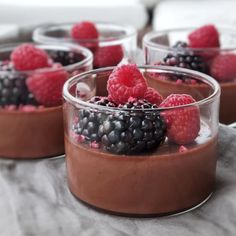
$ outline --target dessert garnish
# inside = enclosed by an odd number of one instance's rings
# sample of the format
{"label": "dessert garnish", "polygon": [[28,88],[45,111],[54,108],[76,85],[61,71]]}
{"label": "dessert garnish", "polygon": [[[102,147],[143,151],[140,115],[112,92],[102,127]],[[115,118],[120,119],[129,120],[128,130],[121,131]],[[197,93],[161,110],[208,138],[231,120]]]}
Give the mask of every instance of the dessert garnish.
{"label": "dessert garnish", "polygon": [[124,55],[123,47],[119,44],[114,45],[110,46],[99,46],[99,36],[100,38],[99,32],[94,23],[89,21],[81,21],[83,22],[76,23],[72,26],[70,34],[72,39],[78,42],[83,46],[88,48],[92,51],[94,56],[94,60],[93,64],[94,68],[99,68],[103,67],[114,66],[118,64],[122,59]]}
{"label": "dessert garnish", "polygon": [[29,70],[33,70],[41,68],[49,67],[49,57],[47,53],[43,50],[34,46],[35,45],[29,44],[22,44],[14,49],[14,50],[11,54],[11,60],[13,63],[15,69],[20,71]]}
{"label": "dessert garnish", "polygon": [[[189,106],[191,107],[178,108],[170,110],[165,111],[161,113],[165,120],[167,127],[167,136],[170,141],[179,144],[188,144],[194,141],[198,135],[200,128],[200,114],[198,106]],[[170,94],[159,106],[165,108],[176,106],[180,106],[190,104],[196,102],[190,95],[184,94]]]}
{"label": "dessert garnish", "polygon": [[112,73],[109,77],[109,79],[107,83],[107,89],[110,96],[113,101],[118,104],[123,104],[127,102],[130,97],[137,98],[137,99],[142,98],[143,98],[145,93],[147,89],[147,85],[146,81],[144,77],[135,64],[128,64],[126,65],[122,65],[115,68]]}
{"label": "dessert garnish", "polygon": [[216,48],[220,47],[219,34],[215,26],[210,24],[211,25],[205,25],[195,30],[189,34],[188,38],[190,47],[193,48]]}
{"label": "dessert garnish", "polygon": [[214,78],[220,82],[225,82],[234,80],[236,77],[236,54],[230,53],[226,54],[219,54],[214,58],[213,59],[210,66],[210,72],[213,78]]}
{"label": "dessert garnish", "polygon": [[0,106],[4,108],[5,106],[13,105],[21,111],[20,106],[27,105],[31,105],[38,106],[42,105],[46,107],[57,106],[62,104],[62,88],[64,83],[68,77],[68,73],[62,67],[82,60],[81,54],[75,52],[71,52],[51,50],[44,50],[35,46],[35,45],[28,43],[20,45],[13,50],[10,56],[9,60],[0,61]]}
{"label": "dessert garnish", "polygon": [[[88,144],[91,148],[96,149],[100,148],[114,154],[121,154],[132,155],[140,153],[152,151],[164,143],[167,136],[169,141],[179,145],[184,145],[192,143],[198,135],[200,128],[200,119],[199,108],[196,106],[186,106],[173,109],[157,109],[160,108],[166,108],[185,105],[194,103],[195,101],[190,95],[180,94],[173,94],[164,99],[155,89],[147,86],[146,79],[136,65],[132,64],[124,64],[116,67],[110,75],[107,83],[108,97],[102,97],[96,96],[87,101],[98,106],[83,108],[78,111],[78,116],[74,119],[71,136],[74,142],[80,143],[84,145]],[[101,105],[107,109],[99,109]]]}
{"label": "dessert garnish", "polygon": [[49,72],[37,73],[33,74],[27,79],[26,83],[30,92],[33,94],[38,103],[43,104],[43,105],[48,107],[57,106],[61,105],[62,101],[62,88],[68,77],[68,73],[62,68],[62,70],[55,71]]}
{"label": "dessert garnish", "polygon": [[97,48],[97,49],[94,54],[94,67],[97,68],[109,66],[113,66],[118,64],[122,59],[124,55],[123,54],[123,47],[122,49],[121,45],[113,45],[115,46],[111,46],[101,47]]}
{"label": "dessert garnish", "polygon": [[[172,46],[172,52],[167,54],[163,59],[163,61],[154,64],[169,66],[174,66],[194,70],[208,74],[220,82],[227,82],[232,81],[236,79],[236,54],[229,52],[220,53],[220,51],[216,48],[220,49],[220,41],[219,34],[216,27],[213,25],[205,25],[195,30],[188,35],[188,42],[178,41]],[[153,73],[149,75],[155,79],[176,81],[178,85],[179,84],[186,83],[195,84],[200,83],[196,80],[183,79],[185,77],[178,75],[160,75],[156,73]],[[213,48],[215,50],[207,50]],[[198,50],[195,49],[202,49]]]}

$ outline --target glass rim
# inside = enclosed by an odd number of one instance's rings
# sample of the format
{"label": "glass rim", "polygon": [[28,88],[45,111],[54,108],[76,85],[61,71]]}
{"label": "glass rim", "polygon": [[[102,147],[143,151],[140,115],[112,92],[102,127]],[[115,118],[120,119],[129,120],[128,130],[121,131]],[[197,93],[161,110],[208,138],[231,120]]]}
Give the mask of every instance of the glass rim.
{"label": "glass rim", "polygon": [[62,38],[47,36],[45,34],[46,31],[54,29],[59,29],[66,26],[71,27],[73,27],[71,26],[77,22],[72,22],[68,23],[62,23],[43,25],[36,28],[33,32],[33,33],[32,37],[35,42],[49,42],[60,43],[64,42],[71,43],[98,43],[111,44],[119,44],[121,40],[127,39],[138,34],[136,30],[133,26],[129,25],[122,24],[118,24],[106,22],[95,22],[93,23],[99,27],[99,25],[103,26],[121,27],[119,28],[125,29],[125,35],[124,35],[113,37],[104,38],[92,39],[74,40],[68,37],[69,38]]}
{"label": "glass rim", "polygon": [[[176,72],[191,76],[197,76],[203,79],[204,83],[211,87],[213,90],[212,94],[205,98],[200,100],[193,103],[182,105],[170,107],[161,108],[159,107],[155,108],[135,109],[127,109],[115,107],[107,107],[87,102],[80,99],[70,94],[69,90],[70,88],[70,83],[77,82],[87,76],[92,75],[96,75],[97,73],[104,72],[112,71],[115,67],[109,67],[92,70],[88,71],[72,77],[66,81],[63,87],[63,97],[66,101],[71,103],[76,106],[108,111],[118,111],[122,112],[139,111],[141,110],[145,112],[156,111],[163,111],[189,107],[198,106],[212,102],[216,97],[220,96],[221,90],[219,83],[211,77],[203,73],[187,69],[168,66],[162,66],[158,65],[154,66],[150,65],[138,65],[138,68],[144,71],[149,70],[153,70],[150,72],[156,71],[154,72],[170,73]],[[75,83],[71,85],[73,86],[75,84]]]}
{"label": "glass rim", "polygon": [[83,46],[66,43],[61,45],[53,44],[41,44],[33,42],[20,42],[18,43],[12,43],[4,44],[0,45],[0,54],[3,52],[11,52],[14,48],[23,44],[31,44],[35,45],[35,46],[45,50],[50,49],[55,49],[62,48],[71,50],[72,49],[78,50],[84,57],[84,59],[75,63],[57,68],[49,67],[40,68],[33,70],[24,70],[4,71],[0,71],[0,74],[31,74],[36,72],[40,73],[51,72],[59,71],[63,69],[67,70],[68,71],[74,67],[81,67],[85,65],[90,62],[92,63],[93,59],[93,55],[91,51],[84,47]]}
{"label": "glass rim", "polygon": [[[173,50],[174,49],[170,46],[166,46],[158,43],[151,42],[151,39],[154,37],[163,36],[161,35],[167,34],[171,32],[175,32],[188,31],[197,29],[197,27],[182,27],[178,28],[173,28],[157,31],[151,31],[144,35],[142,42],[144,48],[145,46],[155,50],[160,49],[164,51],[172,52]],[[235,46],[223,48],[222,47],[200,48],[189,48],[194,52],[199,52],[203,51],[214,52],[227,52],[236,49],[236,43]],[[222,26],[216,26],[217,29],[226,30],[232,32],[236,32],[236,27]],[[178,50],[178,48],[175,49]]]}

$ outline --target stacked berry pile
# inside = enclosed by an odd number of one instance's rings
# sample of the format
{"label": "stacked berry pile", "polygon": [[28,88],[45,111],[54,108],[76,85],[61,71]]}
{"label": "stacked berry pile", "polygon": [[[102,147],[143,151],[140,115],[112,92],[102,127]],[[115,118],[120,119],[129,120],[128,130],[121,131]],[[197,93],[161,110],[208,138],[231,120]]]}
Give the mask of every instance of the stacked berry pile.
{"label": "stacked berry pile", "polygon": [[[148,87],[146,80],[136,65],[131,64],[127,64],[116,67],[110,75],[107,83],[108,97],[93,97],[87,102],[96,105],[88,108],[80,109],[73,124],[71,136],[75,142],[83,143],[93,148],[101,148],[109,152],[116,154],[126,154],[130,155],[135,154],[152,151],[159,147],[165,141],[167,136],[169,141],[179,145],[185,145],[193,142],[198,135],[200,127],[200,116],[198,107],[188,107],[176,109],[165,110],[164,108],[189,104],[196,102],[190,95],[173,94],[165,99],[153,88]],[[161,112],[159,108],[163,108]]]}
{"label": "stacked berry pile", "polygon": [[85,21],[78,23],[74,24],[71,30],[70,35],[71,33],[71,38],[76,41],[80,43],[79,44],[88,48],[93,52],[94,58],[94,68],[98,68],[117,65],[122,59],[124,55],[123,49],[121,45],[119,45],[105,46],[101,47],[98,45],[99,33],[94,23],[86,21]]}
{"label": "stacked berry pile", "polygon": [[82,56],[78,53],[52,50],[48,52],[35,46],[32,44],[22,44],[14,49],[11,54],[9,60],[0,61],[0,107],[10,110],[8,106],[15,107],[16,111],[18,106],[20,110],[29,110],[27,109],[22,109],[23,105],[45,106],[48,107],[61,105],[62,101],[62,88],[64,83],[68,77],[68,73],[62,67],[82,60]]}
{"label": "stacked berry pile", "polygon": [[[220,40],[218,31],[214,25],[205,25],[195,30],[188,35],[188,43],[179,41],[173,46],[173,52],[168,54],[164,57],[162,62],[157,64],[170,66],[174,66],[194,70],[208,74],[220,82],[225,82],[232,81],[236,79],[236,54],[229,52],[222,54],[220,52]],[[179,80],[187,82],[191,80],[185,80],[176,76],[169,78],[167,75],[165,79],[169,79],[179,81]],[[210,48],[212,50],[207,50]]]}

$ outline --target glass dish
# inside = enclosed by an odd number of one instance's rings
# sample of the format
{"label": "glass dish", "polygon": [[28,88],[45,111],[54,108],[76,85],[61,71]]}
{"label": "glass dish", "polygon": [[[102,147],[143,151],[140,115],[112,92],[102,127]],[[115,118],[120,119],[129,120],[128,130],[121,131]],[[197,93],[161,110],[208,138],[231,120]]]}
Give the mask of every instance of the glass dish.
{"label": "glass dish", "polygon": [[[148,216],[174,214],[191,209],[199,205],[209,198],[214,189],[217,154],[218,120],[220,88],[217,82],[212,78],[201,73],[180,68],[159,66],[140,66],[139,68],[145,77],[149,86],[155,88],[153,81],[153,76],[162,74],[166,76],[182,76],[188,79],[196,80],[200,86],[205,86],[203,91],[196,86],[192,89],[190,94],[195,98],[196,102],[188,105],[166,108],[144,109],[140,110],[115,108],[92,104],[88,100],[95,95],[100,96],[96,89],[96,80],[102,76],[108,78],[113,68],[104,68],[90,71],[71,78],[65,84],[63,89],[64,103],[63,107],[64,115],[65,142],[68,183],[71,192],[81,201],[99,210],[114,214],[130,216]],[[131,120],[144,118],[156,123],[162,116],[182,110],[198,110],[200,116],[199,123],[199,132],[193,143],[184,146],[184,152],[181,146],[171,142],[166,138],[160,140],[155,138],[164,130],[158,130],[157,126],[142,137],[138,145],[134,148],[131,144],[136,138],[133,130],[133,135],[124,135],[114,130],[129,132],[125,129],[132,129],[133,124],[123,129],[121,124],[130,124]],[[175,86],[170,86],[169,93],[163,96],[178,92]],[[148,135],[155,135],[151,143],[145,141]],[[121,150],[127,150],[125,155]],[[112,123],[118,122],[116,127]],[[141,130],[146,128],[142,125]],[[105,138],[109,136],[109,141]]]}

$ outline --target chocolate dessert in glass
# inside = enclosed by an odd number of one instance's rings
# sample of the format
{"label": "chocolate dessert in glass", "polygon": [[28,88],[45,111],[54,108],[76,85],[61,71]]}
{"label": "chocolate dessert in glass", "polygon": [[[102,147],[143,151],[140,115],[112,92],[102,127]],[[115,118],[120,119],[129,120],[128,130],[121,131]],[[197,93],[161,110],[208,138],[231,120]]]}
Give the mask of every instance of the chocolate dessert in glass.
{"label": "chocolate dessert in glass", "polygon": [[[192,209],[200,205],[208,199],[214,190],[217,153],[218,121],[220,90],[219,84],[211,77],[198,72],[180,68],[161,66],[137,66],[133,64],[125,64],[115,67],[111,67],[94,70],[73,77],[66,82],[63,88],[64,105],[63,103],[67,173],[69,187],[73,195],[83,202],[99,210],[114,214],[132,216],[148,216],[174,214]],[[159,75],[171,80],[177,76],[182,79],[194,81],[200,86],[204,86],[204,91],[196,87],[191,89],[190,93],[186,90],[184,94],[176,90],[176,86],[170,86],[169,93],[164,94],[151,84],[150,77]],[[107,92],[106,96],[99,94],[96,89],[96,81],[101,75],[107,77]]]}

